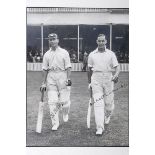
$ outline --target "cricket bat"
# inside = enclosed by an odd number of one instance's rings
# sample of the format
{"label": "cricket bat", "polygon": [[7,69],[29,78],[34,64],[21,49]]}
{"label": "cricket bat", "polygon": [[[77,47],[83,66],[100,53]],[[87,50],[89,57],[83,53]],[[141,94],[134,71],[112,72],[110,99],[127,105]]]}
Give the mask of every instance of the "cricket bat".
{"label": "cricket bat", "polygon": [[88,106],[87,117],[87,126],[88,130],[90,127],[91,113],[91,111],[93,103],[92,92],[92,88],[90,88],[90,97]]}
{"label": "cricket bat", "polygon": [[42,90],[41,93],[41,101],[39,102],[38,115],[37,120],[36,131],[37,133],[41,133],[42,127],[43,113],[44,104],[43,100],[44,96],[44,90]]}

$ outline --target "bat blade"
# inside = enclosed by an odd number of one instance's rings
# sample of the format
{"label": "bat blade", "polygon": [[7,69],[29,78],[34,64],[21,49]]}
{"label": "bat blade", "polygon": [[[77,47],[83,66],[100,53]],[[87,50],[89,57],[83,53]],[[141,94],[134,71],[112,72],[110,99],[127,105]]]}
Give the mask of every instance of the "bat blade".
{"label": "bat blade", "polygon": [[90,97],[88,108],[87,115],[87,127],[89,130],[90,127],[90,123],[91,115],[92,101]]}
{"label": "bat blade", "polygon": [[41,133],[42,127],[43,113],[44,102],[39,102],[38,115],[37,120],[36,131],[37,133]]}

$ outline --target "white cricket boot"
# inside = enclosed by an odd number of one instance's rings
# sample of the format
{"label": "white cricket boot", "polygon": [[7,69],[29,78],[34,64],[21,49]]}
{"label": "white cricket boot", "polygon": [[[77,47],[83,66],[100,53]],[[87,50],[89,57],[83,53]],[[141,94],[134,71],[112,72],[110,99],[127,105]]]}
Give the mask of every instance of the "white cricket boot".
{"label": "white cricket boot", "polygon": [[63,120],[64,122],[68,122],[69,116],[68,114],[63,114]]}
{"label": "white cricket boot", "polygon": [[52,130],[55,131],[58,129],[59,125],[59,113],[58,111],[52,119],[52,126],[53,124]]}
{"label": "white cricket boot", "polygon": [[63,120],[64,122],[68,122],[69,117],[70,105],[71,103],[69,99],[68,103],[67,101],[65,105],[63,105]]}
{"label": "white cricket boot", "polygon": [[105,116],[105,124],[109,124],[110,120],[110,116],[108,117]]}
{"label": "white cricket boot", "polygon": [[96,135],[102,135],[104,128],[104,101],[102,97],[102,94],[98,93],[93,95],[94,99],[94,103],[95,101],[94,106],[94,110],[95,118],[96,126],[97,132],[96,130]]}
{"label": "white cricket boot", "polygon": [[103,129],[102,128],[98,128],[96,132],[96,135],[102,135],[103,133]]}
{"label": "white cricket boot", "polygon": [[54,126],[53,124],[52,131],[56,131],[58,129],[59,125],[55,124]]}

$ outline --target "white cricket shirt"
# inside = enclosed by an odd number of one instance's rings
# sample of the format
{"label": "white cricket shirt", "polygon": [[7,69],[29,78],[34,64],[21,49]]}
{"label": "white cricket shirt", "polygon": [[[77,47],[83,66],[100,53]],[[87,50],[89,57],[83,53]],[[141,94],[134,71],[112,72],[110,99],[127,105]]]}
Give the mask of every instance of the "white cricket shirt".
{"label": "white cricket shirt", "polygon": [[66,50],[61,48],[60,49],[59,45],[55,51],[52,51],[52,49],[50,49],[44,54],[43,61],[42,69],[45,70],[64,70],[62,71],[66,70],[66,69],[71,67],[70,59],[69,54]]}
{"label": "white cricket shirt", "polygon": [[92,69],[95,73],[95,71],[104,72],[110,72],[114,69],[113,68],[119,65],[116,57],[115,53],[108,49],[105,49],[105,52],[99,52],[98,49],[97,47],[97,49],[90,53],[88,59],[88,67],[92,67]]}

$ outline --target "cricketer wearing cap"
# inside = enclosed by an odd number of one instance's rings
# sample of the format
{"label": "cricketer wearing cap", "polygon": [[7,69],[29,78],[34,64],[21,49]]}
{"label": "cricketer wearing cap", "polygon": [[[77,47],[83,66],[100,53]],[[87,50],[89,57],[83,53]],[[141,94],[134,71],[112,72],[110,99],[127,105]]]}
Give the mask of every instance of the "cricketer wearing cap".
{"label": "cricketer wearing cap", "polygon": [[68,122],[68,117],[70,106],[70,89],[68,89],[71,84],[70,77],[71,71],[71,67],[70,58],[68,52],[64,49],[63,49],[58,45],[59,41],[58,35],[54,33],[50,34],[49,35],[49,43],[50,49],[44,54],[43,61],[43,68],[42,66],[43,72],[43,78],[44,80],[41,86],[41,89],[47,88],[48,101],[52,123],[52,130],[56,130],[59,126],[59,112],[61,106],[62,108],[63,114],[63,118],[64,122]]}
{"label": "cricketer wearing cap", "polygon": [[[104,124],[108,124],[110,120],[110,116],[111,116],[114,109],[114,95],[113,91],[114,87],[114,83],[117,82],[120,69],[117,59],[114,53],[110,50],[106,48],[106,44],[107,42],[106,38],[104,34],[99,34],[96,41],[98,45],[98,48],[89,54],[88,61],[88,76],[89,88],[92,87],[93,96],[94,100],[94,108],[96,127],[97,131],[96,132],[97,135],[102,135],[102,134],[104,130]],[[112,71],[114,70],[114,76],[112,72]]]}

